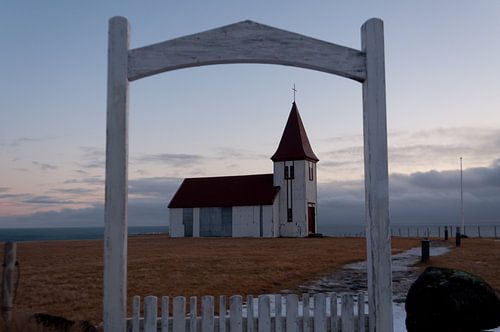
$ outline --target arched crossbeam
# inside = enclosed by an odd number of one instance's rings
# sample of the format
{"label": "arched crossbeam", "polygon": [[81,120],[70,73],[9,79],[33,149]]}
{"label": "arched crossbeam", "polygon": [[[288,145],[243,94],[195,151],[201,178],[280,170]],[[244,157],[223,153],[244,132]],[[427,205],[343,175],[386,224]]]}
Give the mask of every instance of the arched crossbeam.
{"label": "arched crossbeam", "polygon": [[128,56],[128,77],[130,81],[168,71],[184,68],[216,64],[245,63],[277,64],[305,68],[338,75],[361,82],[365,80],[366,74],[364,53],[354,49],[319,40],[247,20],[241,22],[147,46],[130,50]]}

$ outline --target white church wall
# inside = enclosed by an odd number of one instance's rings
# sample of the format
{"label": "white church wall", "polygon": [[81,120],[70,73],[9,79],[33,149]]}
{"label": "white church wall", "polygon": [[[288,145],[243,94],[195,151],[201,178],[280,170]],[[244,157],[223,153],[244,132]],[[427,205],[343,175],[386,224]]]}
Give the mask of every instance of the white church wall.
{"label": "white church wall", "polygon": [[232,210],[232,237],[260,237],[260,206],[235,206]]}
{"label": "white church wall", "polygon": [[272,209],[273,217],[272,215],[273,221],[273,237],[279,237],[280,235],[280,205],[279,194],[274,201],[273,206],[272,204]]}
{"label": "white church wall", "polygon": [[273,218],[273,205],[264,205],[266,206],[262,206],[262,225],[263,227],[262,232],[262,236],[265,237],[273,237],[275,236]]}
{"label": "white church wall", "polygon": [[170,212],[169,219],[170,223],[169,232],[171,237],[183,237],[184,235],[183,214],[183,209],[181,208],[169,208]]}
{"label": "white church wall", "polygon": [[193,237],[200,237],[200,209],[198,208],[193,208]]}

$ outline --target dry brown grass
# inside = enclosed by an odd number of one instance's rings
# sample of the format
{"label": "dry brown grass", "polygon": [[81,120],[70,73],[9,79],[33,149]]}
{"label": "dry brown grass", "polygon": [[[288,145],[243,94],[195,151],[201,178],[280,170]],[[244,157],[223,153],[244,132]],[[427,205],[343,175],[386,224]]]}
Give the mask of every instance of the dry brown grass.
{"label": "dry brown grass", "polygon": [[[351,262],[365,259],[365,242],[362,238],[249,239],[174,239],[164,236],[130,237],[128,261],[128,295],[187,296],[249,294],[258,294],[288,289],[295,290],[298,286]],[[16,306],[17,314],[47,313],[73,320],[89,320],[96,323],[102,320],[102,286],[103,250],[102,241],[61,241],[18,243],[18,258],[22,270],[21,279]],[[416,239],[394,239],[393,248],[398,251],[419,245]]]}
{"label": "dry brown grass", "polygon": [[[500,240],[469,238],[467,239],[462,239],[462,246],[454,249],[448,253],[442,256],[432,257],[430,261],[421,267],[433,266],[460,269],[472,273],[481,277],[491,285],[495,289],[500,293]],[[454,247],[454,239],[449,241]]]}

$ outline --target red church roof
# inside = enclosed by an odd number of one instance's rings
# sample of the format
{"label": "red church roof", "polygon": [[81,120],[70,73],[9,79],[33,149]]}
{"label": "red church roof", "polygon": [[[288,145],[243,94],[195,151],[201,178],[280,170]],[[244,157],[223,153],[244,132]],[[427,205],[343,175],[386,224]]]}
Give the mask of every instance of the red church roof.
{"label": "red church roof", "polygon": [[271,160],[275,162],[279,161],[302,160],[319,161],[319,160],[313,151],[310,144],[303,124],[296,104],[297,103],[293,102],[292,108],[289,116],[280,142],[277,150],[271,158]]}
{"label": "red church roof", "polygon": [[242,206],[257,205],[272,205],[280,187],[273,186],[273,174],[258,174],[256,175],[230,176],[218,177],[192,178],[186,178],[181,185],[169,204],[168,208],[214,207]]}

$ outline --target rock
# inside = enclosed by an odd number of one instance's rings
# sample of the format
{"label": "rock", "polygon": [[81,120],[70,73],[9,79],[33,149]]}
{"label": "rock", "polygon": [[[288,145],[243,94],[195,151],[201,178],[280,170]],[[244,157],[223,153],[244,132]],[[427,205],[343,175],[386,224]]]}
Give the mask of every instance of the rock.
{"label": "rock", "polygon": [[405,307],[407,315],[406,324],[408,332],[436,331],[445,332],[469,332],[491,329],[500,325],[500,301],[492,288],[481,278],[461,270],[428,267],[411,286],[407,296]]}

